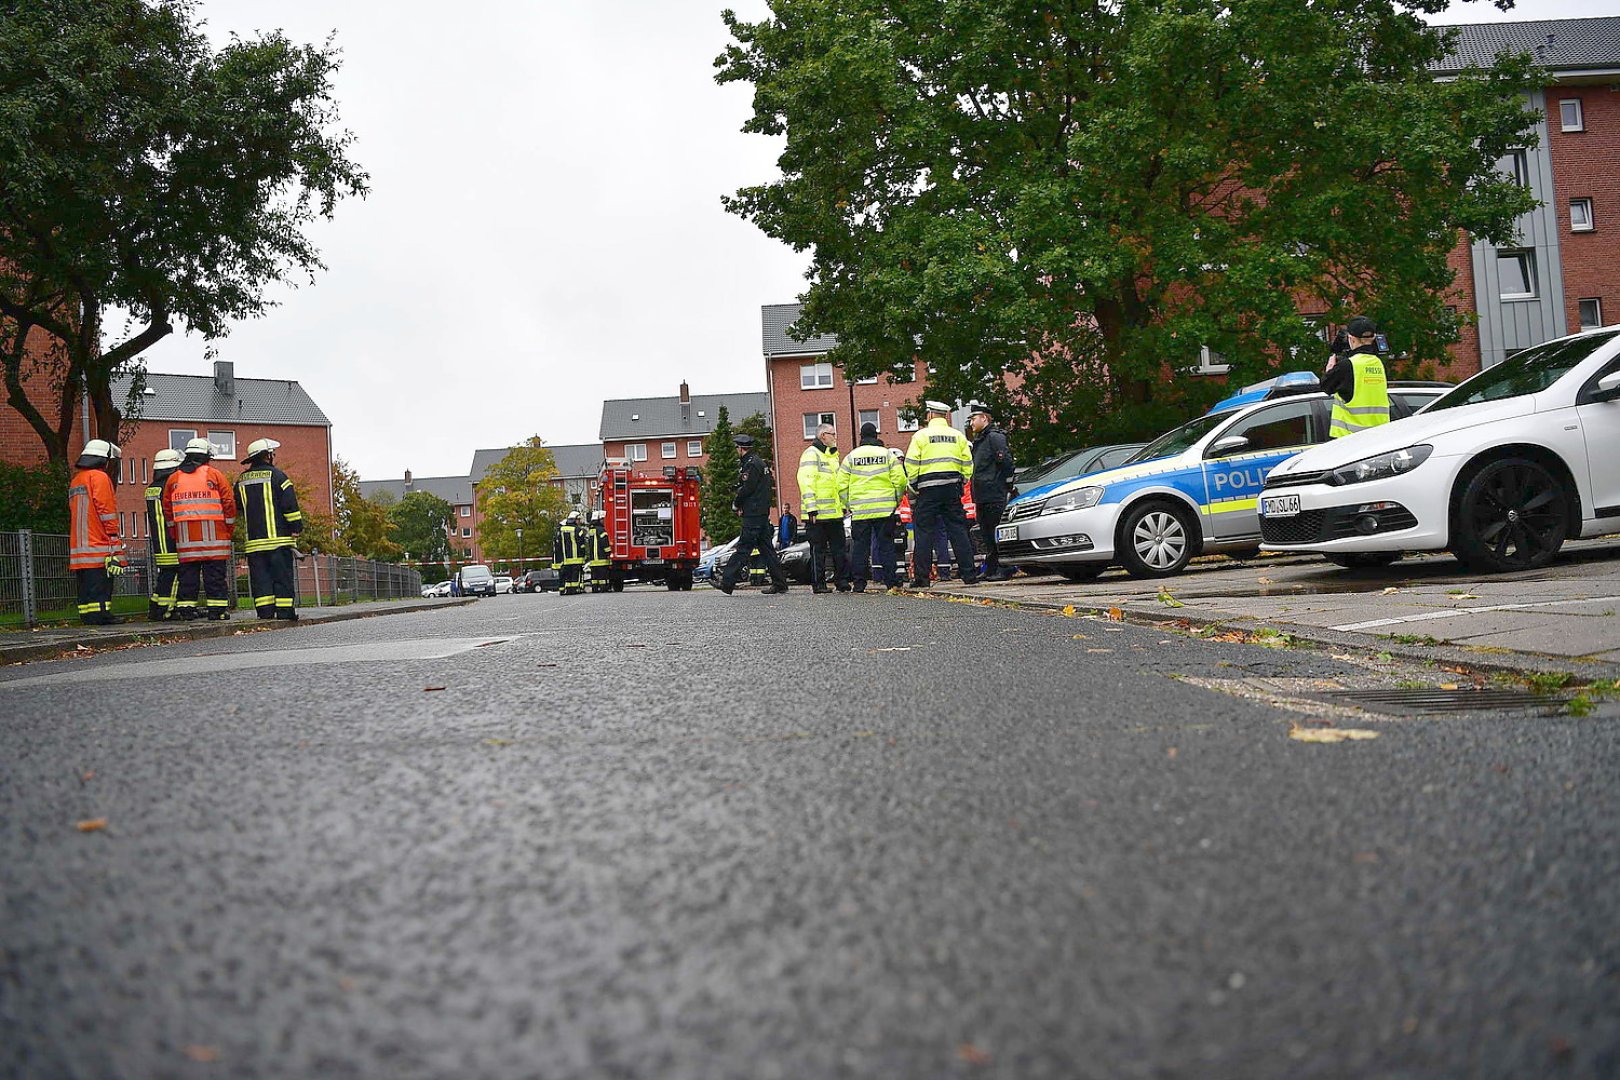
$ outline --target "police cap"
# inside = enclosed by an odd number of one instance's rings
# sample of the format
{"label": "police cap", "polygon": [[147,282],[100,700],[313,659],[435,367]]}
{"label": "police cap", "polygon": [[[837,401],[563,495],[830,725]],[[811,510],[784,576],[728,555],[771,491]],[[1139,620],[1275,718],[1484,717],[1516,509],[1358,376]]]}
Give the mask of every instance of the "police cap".
{"label": "police cap", "polygon": [[952,408],[949,404],[935,400],[929,400],[925,402],[925,409],[931,413],[943,413],[947,414],[952,412]]}
{"label": "police cap", "polygon": [[754,440],[752,436],[747,434],[738,434],[733,437],[734,445],[740,448],[751,449],[754,444]]}

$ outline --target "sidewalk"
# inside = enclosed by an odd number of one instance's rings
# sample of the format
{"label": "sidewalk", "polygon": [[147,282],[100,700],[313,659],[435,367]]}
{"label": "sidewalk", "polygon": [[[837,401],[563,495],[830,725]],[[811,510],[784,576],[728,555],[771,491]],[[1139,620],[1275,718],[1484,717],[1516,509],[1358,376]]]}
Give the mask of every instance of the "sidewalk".
{"label": "sidewalk", "polygon": [[237,610],[231,619],[220,622],[151,623],[137,618],[116,626],[99,627],[75,625],[0,633],[0,666],[61,656],[85,650],[97,651],[106,649],[222,637],[247,632],[268,632],[309,625],[391,614],[442,609],[472,603],[471,599],[426,598],[364,602],[333,606],[300,608],[298,622],[259,620],[251,610]]}
{"label": "sidewalk", "polygon": [[1199,627],[1220,624],[1236,629],[1274,628],[1306,641],[1483,668],[1571,673],[1582,679],[1620,678],[1620,538],[1610,537],[1567,544],[1556,563],[1540,571],[1500,576],[1474,576],[1448,555],[1410,557],[1385,569],[1350,571],[1313,557],[1264,556],[1241,563],[1219,556],[1197,561],[1186,575],[1158,580],[1134,579],[1115,569],[1092,583],[1071,583],[1052,575],[970,587],[954,582],[935,586],[934,595],[965,596],[1057,609],[1070,605],[1086,615],[1118,610],[1126,621]]}

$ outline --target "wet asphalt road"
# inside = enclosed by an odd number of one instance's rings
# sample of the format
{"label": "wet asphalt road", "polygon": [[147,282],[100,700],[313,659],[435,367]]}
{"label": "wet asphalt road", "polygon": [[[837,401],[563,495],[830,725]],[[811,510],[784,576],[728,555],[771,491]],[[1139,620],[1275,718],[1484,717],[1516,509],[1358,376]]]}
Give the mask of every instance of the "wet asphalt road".
{"label": "wet asphalt road", "polygon": [[1620,730],[1613,719],[1515,716],[1380,721],[1378,740],[1317,747],[1286,737],[1292,714],[1172,677],[1346,677],[1357,669],[1323,653],[1226,644],[997,608],[881,595],[775,598],[631,591],[617,597],[514,596],[460,608],[0,670],[0,1077],[558,1078],[1620,1076]]}

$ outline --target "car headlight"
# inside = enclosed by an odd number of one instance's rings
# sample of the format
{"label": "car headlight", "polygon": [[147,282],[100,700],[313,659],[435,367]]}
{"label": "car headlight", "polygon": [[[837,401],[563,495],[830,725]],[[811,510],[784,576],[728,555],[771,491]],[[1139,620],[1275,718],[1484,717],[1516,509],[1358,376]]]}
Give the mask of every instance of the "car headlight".
{"label": "car headlight", "polygon": [[1052,496],[1045,501],[1040,512],[1042,516],[1050,514],[1060,513],[1089,508],[1097,504],[1102,496],[1104,488],[1099,487],[1084,487]]}
{"label": "car headlight", "polygon": [[1432,454],[1433,446],[1428,444],[1420,444],[1396,451],[1365,458],[1334,469],[1329,473],[1328,482],[1333,485],[1345,485],[1387,478],[1403,474],[1419,466]]}

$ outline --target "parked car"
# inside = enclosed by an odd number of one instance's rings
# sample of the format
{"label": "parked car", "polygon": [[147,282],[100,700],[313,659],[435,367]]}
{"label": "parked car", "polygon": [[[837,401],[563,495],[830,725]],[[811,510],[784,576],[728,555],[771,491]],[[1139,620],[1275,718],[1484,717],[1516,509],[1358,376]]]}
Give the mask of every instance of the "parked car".
{"label": "parked car", "polygon": [[1620,531],[1620,327],[1589,331],[1529,348],[1467,380],[1432,403],[1412,419],[1355,433],[1284,462],[1267,477],[1262,502],[1262,538],[1269,550],[1321,552],[1342,566],[1364,566],[1395,561],[1403,551],[1448,549],[1471,569],[1493,572],[1532,569],[1550,562],[1566,539]]}
{"label": "parked car", "polygon": [[1113,564],[1138,577],[1160,577],[1179,573],[1196,554],[1216,552],[1247,555],[1256,552],[1260,543],[1257,498],[1266,474],[1277,464],[1328,437],[1330,414],[1329,396],[1318,392],[1255,401],[1202,416],[1151,441],[1124,466],[1033,488],[1011,501],[996,535],[1003,563],[1053,569],[1074,581],[1093,579]]}
{"label": "parked car", "polygon": [[516,592],[530,593],[558,590],[560,583],[560,576],[556,570],[546,567],[528,571],[514,583],[514,588]]}
{"label": "parked car", "polygon": [[1014,483],[1022,490],[1122,465],[1146,444],[1138,442],[1087,447],[1058,454],[1030,467],[1016,471]]}
{"label": "parked car", "polygon": [[496,594],[509,594],[513,592],[513,578],[505,575],[499,575],[494,578],[495,590]]}
{"label": "parked car", "polygon": [[437,584],[426,584],[421,587],[421,597],[426,598],[431,597],[436,595]]}
{"label": "parked car", "polygon": [[694,572],[694,581],[714,581],[724,564],[724,560],[734,550],[738,538],[734,538],[728,542],[709,548],[700,558]]}
{"label": "parked car", "polygon": [[432,595],[438,597],[448,597],[452,595],[453,590],[451,580],[447,580],[438,583],[434,586]]}
{"label": "parked car", "polygon": [[463,596],[476,596],[481,595],[492,596],[496,594],[495,578],[487,565],[479,564],[468,564],[458,570],[455,578],[459,594]]}
{"label": "parked car", "polygon": [[1455,387],[1454,383],[1422,381],[1393,381],[1388,383],[1388,391],[1392,406],[1392,418],[1401,418],[1395,414],[1397,409],[1402,409],[1401,415],[1413,415]]}

